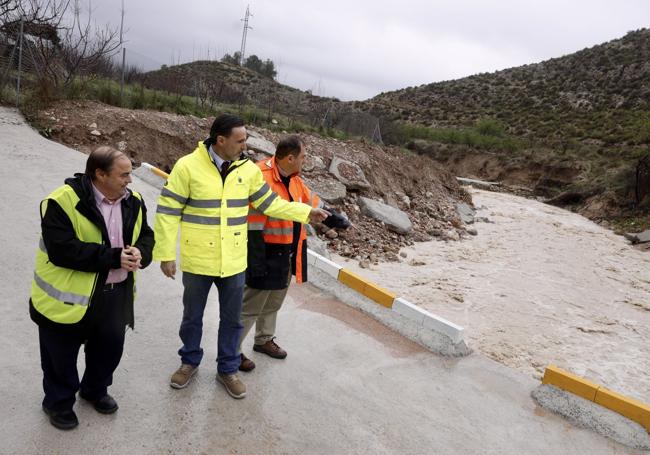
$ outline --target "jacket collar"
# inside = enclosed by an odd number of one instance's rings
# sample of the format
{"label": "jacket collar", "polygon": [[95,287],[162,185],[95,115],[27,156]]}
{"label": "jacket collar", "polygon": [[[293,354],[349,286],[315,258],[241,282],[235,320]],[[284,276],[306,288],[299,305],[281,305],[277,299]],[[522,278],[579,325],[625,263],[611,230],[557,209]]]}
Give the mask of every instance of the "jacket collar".
{"label": "jacket collar", "polygon": [[[96,207],[95,195],[91,181],[89,177],[83,173],[75,173],[73,177],[65,179],[65,183],[72,188],[80,199],[80,203],[88,208]],[[127,188],[127,196],[120,202],[124,205],[131,207],[134,202],[132,197],[133,191],[129,188]]]}
{"label": "jacket collar", "polygon": [[[269,170],[272,174],[273,180],[277,182],[281,182],[282,180],[278,165],[277,160],[275,156],[264,161],[264,167]],[[297,174],[293,174],[287,177],[291,179],[297,176]]]}
{"label": "jacket collar", "polygon": [[[199,154],[202,158],[213,164],[216,169],[216,164],[212,160],[208,148],[211,144],[210,145],[209,138],[203,141],[199,141],[195,153]],[[244,153],[241,153],[238,160],[232,162],[230,169],[233,169],[242,165],[250,159],[245,156]]]}

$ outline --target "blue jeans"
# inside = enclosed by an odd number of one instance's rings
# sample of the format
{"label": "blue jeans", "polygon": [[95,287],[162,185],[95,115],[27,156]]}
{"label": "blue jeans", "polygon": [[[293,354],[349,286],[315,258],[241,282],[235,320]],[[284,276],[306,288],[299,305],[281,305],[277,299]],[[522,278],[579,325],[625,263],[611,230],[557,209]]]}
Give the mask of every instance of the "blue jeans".
{"label": "blue jeans", "polygon": [[245,272],[223,278],[183,272],[182,280],[184,288],[183,299],[184,311],[179,333],[183,345],[178,352],[182,363],[198,366],[202,360],[203,352],[201,345],[204,309],[206,305],[209,292],[213,283],[218,288],[220,316],[218,334],[217,372],[224,374],[232,374],[237,372],[240,362],[238,347],[239,340],[243,326],[240,321],[245,279]]}

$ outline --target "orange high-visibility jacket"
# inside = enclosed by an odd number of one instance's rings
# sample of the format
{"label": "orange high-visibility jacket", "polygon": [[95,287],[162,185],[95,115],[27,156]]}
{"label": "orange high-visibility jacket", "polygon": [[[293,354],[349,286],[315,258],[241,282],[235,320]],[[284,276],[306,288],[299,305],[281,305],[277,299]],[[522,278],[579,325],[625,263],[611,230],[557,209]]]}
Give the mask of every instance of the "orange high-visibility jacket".
{"label": "orange high-visibility jacket", "polygon": [[[288,191],[281,179],[275,157],[257,163],[265,180],[273,192],[282,198],[288,201],[302,202],[313,207],[322,207],[323,203],[317,195],[311,192],[302,179],[297,174],[291,177]],[[293,242],[294,222],[267,216],[251,207],[249,211],[248,222],[249,236],[253,236],[261,231],[264,244],[285,245],[290,248]],[[307,269],[306,254],[306,229],[302,225],[296,250],[293,254],[295,261],[295,269],[296,281],[300,283],[306,280]],[[288,274],[284,274],[284,283],[271,283],[269,289],[281,289],[287,286],[286,278]],[[249,257],[261,254],[249,243]],[[275,265],[268,263],[269,268]],[[288,253],[285,260],[289,261]],[[268,283],[268,279],[263,281]]]}

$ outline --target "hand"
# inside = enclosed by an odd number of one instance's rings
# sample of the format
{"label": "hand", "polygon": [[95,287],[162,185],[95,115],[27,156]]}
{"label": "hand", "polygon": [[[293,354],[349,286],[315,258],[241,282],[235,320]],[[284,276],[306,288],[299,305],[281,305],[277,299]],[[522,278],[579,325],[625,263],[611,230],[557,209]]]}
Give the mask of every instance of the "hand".
{"label": "hand", "polygon": [[135,257],[140,260],[142,259],[142,256],[140,251],[137,247],[133,246],[129,246],[127,245],[125,249],[127,251]]}
{"label": "hand", "polygon": [[321,222],[331,215],[331,213],[323,209],[317,208],[312,208],[309,215],[310,221],[317,222]]}
{"label": "hand", "polygon": [[137,259],[128,249],[124,248],[121,253],[120,257],[121,267],[122,268],[130,272],[137,270],[140,266],[140,259]]}
{"label": "hand", "polygon": [[172,261],[162,261],[160,265],[160,267],[164,275],[172,279],[175,279],[176,267],[176,263],[173,259]]}
{"label": "hand", "polygon": [[142,268],[141,264],[142,256],[140,250],[136,247],[127,245],[124,251],[134,257],[137,261],[138,268]]}

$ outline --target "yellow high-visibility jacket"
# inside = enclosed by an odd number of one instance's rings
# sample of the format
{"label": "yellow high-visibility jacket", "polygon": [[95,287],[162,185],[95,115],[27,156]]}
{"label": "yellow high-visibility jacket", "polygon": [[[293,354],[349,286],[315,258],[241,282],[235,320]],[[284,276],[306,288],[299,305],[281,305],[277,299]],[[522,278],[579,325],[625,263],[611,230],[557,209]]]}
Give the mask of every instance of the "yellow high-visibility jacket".
{"label": "yellow high-visibility jacket", "polygon": [[249,203],[257,210],[270,216],[304,223],[308,222],[311,207],[307,204],[286,201],[276,196],[265,181],[258,166],[248,159],[242,159],[232,162],[224,182],[210,156],[206,145],[200,141],[194,152],[179,159],[175,165],[158,200],[154,230],[156,242],[153,253],[154,261],[171,261],[176,259],[176,240],[180,224],[180,269],[191,273],[219,277],[227,277],[244,271],[247,266],[247,220]]}
{"label": "yellow high-visibility jacket", "polygon": [[[46,248],[43,234],[40,239],[35,262],[35,270],[31,288],[31,304],[36,312],[53,322],[63,324],[73,324],[81,321],[88,309],[96,292],[98,278],[105,280],[108,269],[102,272],[70,268],[55,265]],[[49,200],[54,200],[63,210],[69,219],[76,239],[80,242],[102,245],[106,243],[98,224],[104,222],[99,216],[87,218],[88,208],[80,213],[80,197],[70,185],[64,185],[51,193],[41,204],[41,217],[45,216]],[[139,238],[143,224],[143,205],[140,193],[132,192],[132,196],[139,201],[134,205],[137,216],[129,227],[133,229],[130,238],[124,237],[125,244],[135,245]],[[135,290],[135,273],[129,273],[134,276],[128,280],[133,286],[133,294],[127,296],[132,306]],[[123,213],[124,220],[130,215]],[[142,251],[143,255],[148,255],[147,251]],[[145,226],[151,237],[151,231]],[[101,290],[102,280],[99,284]],[[132,320],[128,323],[134,325]],[[132,319],[132,309],[130,311]]]}

